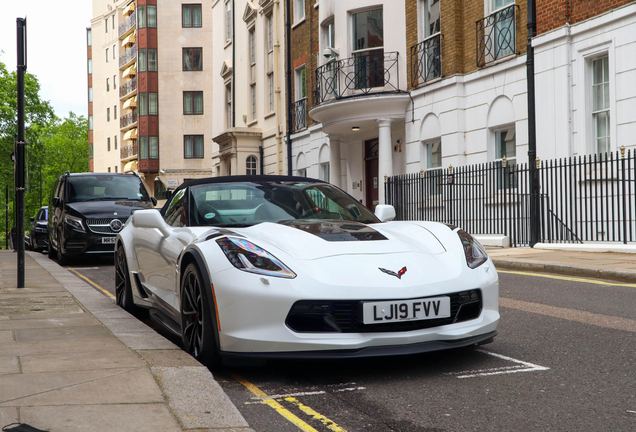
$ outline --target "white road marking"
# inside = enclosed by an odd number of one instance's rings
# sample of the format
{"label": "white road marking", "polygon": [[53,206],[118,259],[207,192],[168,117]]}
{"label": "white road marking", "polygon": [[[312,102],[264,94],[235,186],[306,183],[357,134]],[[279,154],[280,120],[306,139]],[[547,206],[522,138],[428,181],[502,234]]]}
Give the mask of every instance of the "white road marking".
{"label": "white road marking", "polygon": [[99,269],[99,267],[72,267],[73,270],[95,270]]}
{"label": "white road marking", "polygon": [[[300,392],[284,394],[270,395],[269,397],[276,400],[281,399],[292,397],[312,396],[317,395],[322,395],[328,392],[323,390],[321,391],[314,391]],[[338,392],[352,391],[365,390],[365,387],[355,387],[351,388],[348,388],[332,390],[333,393]],[[250,399],[260,399],[257,397],[253,397]]]}
{"label": "white road marking", "polygon": [[544,371],[549,369],[549,368],[498,354],[483,350],[477,350],[477,351],[497,358],[519,364],[515,366],[494,368],[489,369],[465,371],[461,372],[449,373],[443,374],[457,376],[457,378],[470,378],[484,376],[489,376],[522,372]]}

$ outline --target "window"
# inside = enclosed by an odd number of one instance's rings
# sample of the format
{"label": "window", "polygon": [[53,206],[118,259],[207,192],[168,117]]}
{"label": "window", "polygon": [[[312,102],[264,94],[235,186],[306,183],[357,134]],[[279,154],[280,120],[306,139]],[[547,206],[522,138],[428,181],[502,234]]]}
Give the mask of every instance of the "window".
{"label": "window", "polygon": [[[110,108],[107,108],[107,121],[110,121]],[[109,141],[110,143],[110,139],[109,137]]]}
{"label": "window", "polygon": [[93,88],[91,87],[89,87],[88,92],[88,96],[89,102],[93,102]]}
{"label": "window", "polygon": [[256,84],[251,84],[250,88],[251,96],[251,119],[254,120],[256,119],[257,111],[256,90]]}
{"label": "window", "polygon": [[111,140],[109,136],[107,139],[107,151],[110,151],[111,149]]}
{"label": "window", "polygon": [[494,23],[491,36],[494,42],[493,50],[490,61],[502,58],[515,52],[515,17],[514,8],[507,8],[508,5],[514,4],[514,0],[491,0],[491,9]]}
{"label": "window", "polygon": [[273,16],[274,15],[270,14],[266,16],[266,31],[267,49],[268,53],[273,51],[273,45],[274,47],[273,38]]}
{"label": "window", "polygon": [[116,75],[113,75],[113,89],[116,89],[117,88],[116,83]]}
{"label": "window", "polygon": [[204,146],[203,135],[184,135],[184,158],[188,159],[195,158],[204,158],[204,153],[203,148]]}
{"label": "window", "polygon": [[148,57],[147,62],[148,60],[147,70],[150,71],[157,71],[157,50],[155,49],[150,49],[150,48],[146,51],[148,51]]}
{"label": "window", "polygon": [[110,174],[111,170],[111,167],[108,167],[108,171]]}
{"label": "window", "polygon": [[144,5],[141,5],[137,6],[137,27],[140,28],[145,28],[146,26],[146,6]]}
{"label": "window", "polygon": [[106,62],[109,62],[110,57],[109,54],[109,48],[106,48]]}
{"label": "window", "polygon": [[93,143],[89,143],[89,158],[91,158],[91,160],[94,156],[94,152]]}
{"label": "window", "polygon": [[117,150],[118,146],[118,137],[116,136],[114,136],[114,149]]}
{"label": "window", "polygon": [[202,48],[183,48],[182,52],[183,66],[184,71],[202,71]]}
{"label": "window", "polygon": [[89,29],[87,31],[87,46],[92,46],[92,31],[93,30]]}
{"label": "window", "polygon": [[427,151],[428,155],[427,160],[427,169],[436,169],[442,167],[442,154],[441,141],[436,141],[427,145]]}
{"label": "window", "polygon": [[156,6],[146,5],[148,6],[141,5],[137,7],[137,28],[143,28],[147,27],[150,28],[156,28]]}
{"label": "window", "polygon": [[91,114],[88,119],[89,129],[89,130],[93,130],[93,117]]}
{"label": "window", "polygon": [[158,137],[149,137],[149,158],[152,159],[157,159],[158,157]]}
{"label": "window", "polygon": [[138,114],[139,116],[144,115],[148,115],[147,100],[147,93],[140,93],[138,94],[137,103]]}
{"label": "window", "polygon": [[92,59],[89,59],[88,62],[88,74],[92,74]]}
{"label": "window", "polygon": [[106,83],[107,93],[110,89],[110,82],[109,78],[106,78]]}
{"label": "window", "polygon": [[320,165],[320,179],[326,182],[330,182],[330,165],[328,162]]}
{"label": "window", "polygon": [[147,6],[147,27],[151,28],[155,28],[157,27],[156,18],[156,6]]}
{"label": "window", "polygon": [[514,175],[514,167],[516,164],[516,151],[515,128],[511,128],[495,131],[495,157],[497,161],[501,161],[502,165],[505,156],[505,165],[498,178],[498,185],[499,189],[515,188],[517,185],[516,177]]}
{"label": "window", "polygon": [[251,66],[254,66],[256,62],[255,40],[255,30],[256,29],[252,28],[249,31],[249,52],[250,62]]}
{"label": "window", "polygon": [[306,69],[304,65],[296,70],[295,73],[295,93],[296,101],[300,100],[306,97]]}
{"label": "window", "polygon": [[113,45],[112,50],[112,58],[115,59],[116,59],[116,45]]}
{"label": "window", "polygon": [[117,106],[114,106],[113,109],[113,119],[116,120],[117,118]]}
{"label": "window", "polygon": [[154,184],[154,196],[157,200],[161,200],[166,199],[166,188],[162,181],[158,179],[155,179]]}
{"label": "window", "polygon": [[294,0],[293,6],[294,10],[294,22],[296,23],[305,18],[305,0]]}
{"label": "window", "polygon": [[151,115],[157,115],[158,113],[158,96],[156,92],[150,92],[152,93],[148,93],[148,114]]}
{"label": "window", "polygon": [[353,51],[355,75],[355,88],[364,88],[381,87],[385,85],[384,74],[383,26],[383,9],[377,9],[353,14],[353,41],[354,51]]}
{"label": "window", "polygon": [[140,137],[139,138],[139,150],[138,148],[139,154],[139,158],[142,159],[147,159],[148,157],[148,137],[142,136]]}
{"label": "window", "polygon": [[592,61],[592,72],[593,78],[592,82],[593,98],[593,103],[592,112],[596,153],[605,153],[610,151],[610,107],[609,74],[609,57],[605,56]]}
{"label": "window", "polygon": [[137,55],[137,66],[138,72],[143,72],[147,71],[147,49],[143,48],[145,49],[139,49]]}
{"label": "window", "polygon": [[107,17],[105,20],[105,32],[108,33],[109,31],[109,27],[108,22],[109,24],[109,20]]}
{"label": "window", "polygon": [[306,118],[306,68],[304,65],[300,68],[296,69],[294,82],[295,86],[295,100],[293,112],[294,122],[294,130],[300,130],[307,127]]}
{"label": "window", "polygon": [[335,48],[335,22],[333,19],[331,22],[325,25],[324,33],[325,35],[325,45],[328,47]]}
{"label": "window", "polygon": [[257,175],[257,161],[256,157],[252,156],[248,156],[246,160],[246,175]]}
{"label": "window", "polygon": [[271,72],[268,75],[268,96],[269,102],[268,104],[269,112],[273,112],[274,110],[274,74],[275,73]]}
{"label": "window", "polygon": [[232,41],[232,16],[231,3],[230,1],[226,1],[225,7],[226,15],[225,25],[226,33],[226,39],[227,43]]}
{"label": "window", "polygon": [[119,172],[118,171],[118,166],[115,166],[115,173]]}
{"label": "window", "polygon": [[226,86],[226,123],[228,128],[232,127],[232,87],[231,83],[227,83]]}
{"label": "window", "polygon": [[185,28],[198,27],[202,27],[202,13],[201,4],[182,4],[182,27]]}
{"label": "window", "polygon": [[298,176],[303,177],[307,177],[307,170],[305,169],[299,169],[298,172]]}
{"label": "window", "polygon": [[183,91],[183,111],[184,115],[198,115],[203,114],[203,91]]}
{"label": "window", "polygon": [[115,27],[115,16],[113,16],[111,22],[112,20],[112,28],[114,31]]}
{"label": "window", "polygon": [[441,28],[441,19],[440,0],[422,0],[422,37],[425,39],[440,32]]}

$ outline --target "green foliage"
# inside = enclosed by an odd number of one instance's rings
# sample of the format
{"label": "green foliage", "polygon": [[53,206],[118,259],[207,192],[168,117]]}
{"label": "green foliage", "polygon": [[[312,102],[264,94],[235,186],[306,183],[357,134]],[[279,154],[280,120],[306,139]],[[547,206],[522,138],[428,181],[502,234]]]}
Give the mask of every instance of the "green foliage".
{"label": "green foliage", "polygon": [[[83,116],[78,116],[71,112],[67,119],[56,118],[50,103],[39,98],[40,84],[35,76],[27,73],[25,77],[25,137],[28,144],[26,148],[27,191],[25,195],[25,227],[28,227],[29,218],[35,215],[41,204],[48,205],[48,198],[54,181],[65,171],[78,172],[88,172],[88,128],[87,119]],[[0,186],[0,202],[4,211],[6,186],[9,190],[9,227],[13,226],[14,212],[14,164],[10,157],[14,149],[14,139],[17,133],[17,72],[9,72],[4,63],[0,62]],[[0,215],[0,224],[4,224],[4,213]],[[0,231],[5,231],[2,225]]]}

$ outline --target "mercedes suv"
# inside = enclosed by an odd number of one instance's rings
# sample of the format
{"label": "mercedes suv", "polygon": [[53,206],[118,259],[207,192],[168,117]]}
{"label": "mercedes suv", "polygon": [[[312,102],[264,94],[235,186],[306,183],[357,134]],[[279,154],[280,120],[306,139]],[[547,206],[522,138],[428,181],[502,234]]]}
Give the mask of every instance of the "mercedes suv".
{"label": "mercedes suv", "polygon": [[57,258],[60,264],[64,264],[71,258],[86,254],[113,254],[116,234],[120,231],[130,215],[137,209],[153,208],[157,202],[154,197],[150,197],[141,179],[134,173],[121,174],[101,173],[71,173],[67,172],[56,181],[50,196],[48,221],[49,255],[51,259]]}

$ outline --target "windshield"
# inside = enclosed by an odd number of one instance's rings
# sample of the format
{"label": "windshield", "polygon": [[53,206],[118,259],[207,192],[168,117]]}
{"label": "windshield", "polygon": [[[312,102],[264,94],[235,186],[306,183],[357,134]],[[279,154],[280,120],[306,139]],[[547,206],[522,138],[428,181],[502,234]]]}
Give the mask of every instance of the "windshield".
{"label": "windshield", "polygon": [[68,202],[97,201],[130,200],[149,201],[150,199],[146,190],[141,181],[138,177],[131,175],[96,175],[94,176],[83,176],[69,177],[68,182],[68,191],[69,197]]}
{"label": "windshield", "polygon": [[190,207],[191,223],[196,226],[248,226],[263,222],[276,222],[301,219],[313,219],[355,221],[363,223],[378,223],[378,219],[364,206],[348,195],[331,185],[318,183],[255,183],[211,184],[192,186],[192,197]]}

